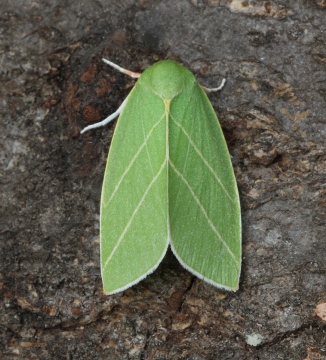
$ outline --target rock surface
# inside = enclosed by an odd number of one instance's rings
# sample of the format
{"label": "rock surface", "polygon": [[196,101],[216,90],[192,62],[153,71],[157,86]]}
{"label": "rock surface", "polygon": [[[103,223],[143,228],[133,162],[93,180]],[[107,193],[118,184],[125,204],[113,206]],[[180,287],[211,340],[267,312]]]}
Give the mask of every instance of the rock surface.
{"label": "rock surface", "polygon": [[[326,324],[319,306],[326,300],[325,182],[326,96],[326,4],[324,0],[254,1],[227,0],[99,1],[32,1],[11,0],[0,3],[1,35],[1,210],[0,273],[0,358],[5,359],[302,359],[326,358]],[[105,117],[118,107],[133,85],[133,80],[109,68],[101,62],[102,55],[131,70],[140,71],[159,59],[168,58],[181,62],[194,72],[201,84],[213,88],[226,76],[227,83],[223,91],[209,96],[221,122],[230,149],[241,196],[243,223],[243,267],[239,292],[226,293],[202,282],[183,269],[169,252],[157,271],[137,285],[122,293],[108,297],[102,295],[99,262],[99,203],[104,167],[115,124],[78,136],[80,128]]]}

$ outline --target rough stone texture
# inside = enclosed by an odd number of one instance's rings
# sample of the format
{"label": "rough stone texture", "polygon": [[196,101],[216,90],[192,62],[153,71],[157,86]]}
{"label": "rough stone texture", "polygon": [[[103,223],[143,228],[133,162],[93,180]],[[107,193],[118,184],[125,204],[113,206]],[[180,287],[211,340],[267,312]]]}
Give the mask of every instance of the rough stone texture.
{"label": "rough stone texture", "polygon": [[[1,169],[0,316],[0,358],[8,359],[321,359],[326,357],[326,323],[319,311],[326,298],[325,156],[326,72],[326,4],[325,0],[251,1],[230,0],[96,1],[5,1],[0,3],[1,97]],[[102,295],[99,262],[99,203],[102,177],[114,125],[78,136],[79,130],[87,124],[99,120],[116,109],[132,86],[133,81],[102,64],[100,59],[103,55],[127,68],[140,71],[161,57],[179,60],[195,73],[202,84],[215,87],[224,76],[228,83],[221,93],[209,95],[223,127],[232,157],[241,195],[243,219],[243,267],[240,289],[237,293],[224,293],[191,276],[169,253],[154,274],[125,292],[109,297]]]}

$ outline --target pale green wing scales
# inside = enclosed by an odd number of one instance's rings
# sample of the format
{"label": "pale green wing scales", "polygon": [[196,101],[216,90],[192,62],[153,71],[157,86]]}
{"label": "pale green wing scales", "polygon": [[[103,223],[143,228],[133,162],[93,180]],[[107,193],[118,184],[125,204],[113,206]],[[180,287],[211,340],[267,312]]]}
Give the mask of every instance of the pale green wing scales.
{"label": "pale green wing scales", "polygon": [[226,290],[237,290],[241,265],[241,223],[239,197],[228,149],[220,126],[209,100],[191,72],[173,61],[161,61],[149,68],[142,74],[127,100],[118,121],[112,142],[104,179],[101,203],[101,264],[104,292],[110,294],[124,290],[142,279],[156,268],[165,254],[169,241],[174,253],[184,267],[205,281]]}
{"label": "pale green wing scales", "polygon": [[239,197],[230,157],[222,131],[214,111],[206,95],[189,71],[190,79],[182,92],[171,101],[169,120],[169,144],[170,148],[169,169],[169,212],[172,250],[183,265],[200,278],[218,287],[228,290],[238,290],[241,262],[241,221]]}
{"label": "pale green wing scales", "polygon": [[118,120],[111,145],[105,173],[102,191],[100,228],[101,246],[101,268],[104,291],[108,295],[121,291],[140,281],[156,268],[164,256],[168,245],[168,232],[167,207],[168,201],[167,176],[166,135],[166,114],[163,101],[138,82],[128,97],[126,104]]}

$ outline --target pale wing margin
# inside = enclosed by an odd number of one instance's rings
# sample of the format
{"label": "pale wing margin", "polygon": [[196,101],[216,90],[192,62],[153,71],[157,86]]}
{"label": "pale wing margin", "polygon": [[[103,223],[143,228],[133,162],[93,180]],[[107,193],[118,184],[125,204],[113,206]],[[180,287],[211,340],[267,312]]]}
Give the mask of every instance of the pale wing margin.
{"label": "pale wing margin", "polygon": [[218,238],[222,243],[223,245],[227,250],[238,267],[238,262],[235,257],[234,253],[231,250],[218,231],[209,217],[204,207],[201,203],[199,199],[184,176],[178,170],[172,162],[173,161],[169,160],[169,163],[175,172],[181,179],[187,187],[192,196],[206,219],[209,225]]}
{"label": "pale wing margin", "polygon": [[[151,188],[155,182],[159,177],[164,169],[167,165],[167,161],[165,159],[158,172],[154,177],[149,185],[145,191],[143,196],[134,211],[130,219],[122,233],[110,255],[105,262],[104,266],[102,268],[102,273],[104,272],[109,262],[118,248],[129,228],[135,216],[142,205],[145,199]],[[150,269],[142,276],[138,278],[134,281],[124,286],[109,293],[109,294],[113,294],[124,290],[139,282],[144,279],[147,275],[151,274],[157,267],[165,256],[169,243],[169,241],[166,241],[166,246],[163,252],[161,257],[154,266]]]}
{"label": "pale wing margin", "polygon": [[[157,253],[160,257],[154,265],[135,280],[131,281],[130,283],[122,286],[116,289],[116,285],[111,286],[112,291],[110,291],[110,285],[108,269],[110,262],[126,236],[126,234],[130,235],[130,230],[137,214],[141,209],[148,194],[151,193],[151,190],[158,179],[162,179],[163,173],[167,167],[167,158],[165,157],[162,164],[156,167],[156,174],[153,172],[150,177],[152,178],[146,188],[142,189],[143,193],[135,206],[133,211],[129,218],[124,220],[123,230],[119,231],[120,235],[113,245],[115,247],[104,257],[101,270],[103,282],[103,287],[107,289],[106,293],[113,294],[128,288],[145,278],[146,276],[154,271],[162,260],[167,250],[169,244],[167,235],[165,241],[161,243],[162,247],[160,251],[161,255]],[[110,193],[109,198],[102,199],[103,203],[102,207],[105,208],[114,197],[125,178],[135,162],[143,151],[148,152],[146,148],[151,137],[155,131],[166,117],[165,113],[163,113],[155,123],[147,123],[147,131],[143,138],[140,143],[136,152],[132,156],[127,166],[124,166],[124,168],[118,177],[113,188]],[[150,156],[147,160],[151,161]],[[102,245],[102,238],[101,240],[101,247]]]}
{"label": "pale wing margin", "polygon": [[164,168],[167,164],[166,158],[161,166],[159,171],[152,180],[145,191],[143,196],[135,209],[128,222],[126,226],[112,251],[110,255],[107,259],[104,265],[103,269],[104,271],[108,263],[111,259],[115,252],[119,246],[129,228],[131,224],[133,219],[137,213],[139,209],[143,203],[149,191],[155,182],[161,174]]}
{"label": "pale wing margin", "polygon": [[[154,272],[162,261],[167,251],[170,241],[168,240],[160,258],[158,260],[154,265],[154,266],[141,276],[139,277],[135,280],[119,288],[109,292],[105,292],[105,294],[110,295],[112,295],[125,290],[129,288],[138,283],[144,279],[149,275]],[[101,273],[105,272],[104,271],[104,268],[103,267]]]}
{"label": "pale wing margin", "polygon": [[[198,277],[198,278],[203,280],[208,283],[218,288],[229,291],[236,291],[238,290],[238,286],[234,288],[229,287],[216,282],[206,277],[201,273],[195,270],[191,267],[187,265],[175,250],[171,242],[171,249],[173,253],[176,257],[182,266],[191,273]],[[240,266],[237,267],[240,268]],[[239,275],[240,277],[240,272]]]}

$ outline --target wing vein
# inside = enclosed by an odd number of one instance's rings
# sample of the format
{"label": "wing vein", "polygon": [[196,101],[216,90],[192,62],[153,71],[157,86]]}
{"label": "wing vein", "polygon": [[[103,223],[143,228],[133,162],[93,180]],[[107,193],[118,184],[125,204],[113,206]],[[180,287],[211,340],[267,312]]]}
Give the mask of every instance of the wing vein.
{"label": "wing vein", "polygon": [[132,214],[129,220],[121,234],[119,238],[110,255],[105,262],[103,270],[104,272],[107,265],[111,259],[118,248],[128,230],[132,223],[132,222],[138,211],[142,205],[148,193],[153,185],[161,174],[163,170],[166,165],[166,159],[164,159],[164,161],[161,166],[158,172],[153,178],[151,182],[150,182],[143,195],[135,209]]}
{"label": "wing vein", "polygon": [[173,121],[181,130],[187,138],[189,142],[197,153],[203,162],[215,178],[227,196],[230,200],[230,201],[234,203],[235,201],[230,195],[227,190],[224,186],[222,182],[214,170],[211,166],[207,161],[201,152],[198,148],[193,141],[190,136],[181,124],[178,122],[171,116],[171,117]]}
{"label": "wing vein", "polygon": [[178,170],[172,162],[170,159],[169,162],[171,166],[177,175],[180,177],[187,187],[192,196],[202,212],[208,223],[211,228],[218,238],[222,243],[227,250],[238,267],[238,262],[236,259],[234,254],[224,240],[218,231],[209,217],[204,207],[195,193],[187,180]]}
{"label": "wing vein", "polygon": [[127,174],[138,157],[142,150],[146,145],[153,132],[165,116],[165,114],[163,114],[161,118],[155,123],[148,133],[143,142],[139,148],[121,176],[121,177],[117,183],[108,201],[104,204],[105,208],[112,200],[114,196],[118,190],[124,178]]}

